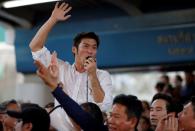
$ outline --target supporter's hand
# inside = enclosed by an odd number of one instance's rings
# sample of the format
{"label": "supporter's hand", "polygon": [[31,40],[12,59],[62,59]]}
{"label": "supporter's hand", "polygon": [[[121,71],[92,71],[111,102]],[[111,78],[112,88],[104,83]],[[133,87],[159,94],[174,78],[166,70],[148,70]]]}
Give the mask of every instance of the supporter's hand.
{"label": "supporter's hand", "polygon": [[96,73],[97,66],[96,61],[96,59],[92,57],[89,57],[89,58],[85,60],[84,65],[84,67],[90,77],[90,75],[95,75]]}
{"label": "supporter's hand", "polygon": [[72,8],[73,7],[69,6],[70,5],[64,2],[60,5],[59,2],[57,2],[51,16],[52,19],[56,21],[63,21],[68,19],[68,17],[69,19],[71,15],[67,15],[67,14]]}
{"label": "supporter's hand", "polygon": [[178,131],[178,120],[179,119],[175,118],[176,117],[172,115],[168,115],[164,117],[159,121],[155,131]]}
{"label": "supporter's hand", "polygon": [[172,116],[171,117],[167,117],[169,118],[165,121],[165,130],[168,131],[178,131],[178,119],[176,117]]}
{"label": "supporter's hand", "polygon": [[43,65],[40,61],[36,60],[35,61],[36,66],[38,67],[37,71],[37,75],[43,80],[45,84],[49,86],[51,90],[54,90],[57,86],[59,82],[59,69],[57,61],[57,55],[54,51],[53,55],[52,53],[51,62],[49,66],[48,67],[48,68]]}

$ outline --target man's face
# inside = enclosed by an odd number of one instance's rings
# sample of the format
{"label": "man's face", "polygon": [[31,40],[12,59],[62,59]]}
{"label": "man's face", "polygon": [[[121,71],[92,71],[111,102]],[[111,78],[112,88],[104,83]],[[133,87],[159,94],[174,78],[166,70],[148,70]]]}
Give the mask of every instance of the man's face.
{"label": "man's face", "polygon": [[167,115],[166,102],[166,101],[161,99],[157,99],[154,101],[153,102],[150,108],[150,121],[153,128],[155,128],[157,126],[158,122],[163,116]]}
{"label": "man's face", "polygon": [[83,38],[80,43],[78,47],[78,49],[75,47],[73,47],[73,52],[75,55],[75,59],[83,64],[84,64],[84,62],[86,59],[86,57],[91,56],[95,58],[96,57],[97,49],[97,43],[94,39],[88,38]]}
{"label": "man's face", "polygon": [[108,123],[109,131],[129,131],[131,127],[130,127],[129,123],[130,123],[128,119],[126,112],[125,114],[126,107],[120,104],[114,104],[112,108],[112,111],[108,119]]}
{"label": "man's face", "polygon": [[193,110],[193,106],[192,106],[191,102],[189,103],[184,107],[183,111],[179,113],[179,127],[180,129],[184,129],[186,131],[195,131],[195,115]]}

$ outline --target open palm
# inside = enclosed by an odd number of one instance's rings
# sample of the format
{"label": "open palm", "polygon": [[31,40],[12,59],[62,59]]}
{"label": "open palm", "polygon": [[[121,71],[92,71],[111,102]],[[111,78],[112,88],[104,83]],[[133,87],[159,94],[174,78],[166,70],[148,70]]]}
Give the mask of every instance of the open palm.
{"label": "open palm", "polygon": [[70,4],[65,3],[65,2],[60,5],[59,2],[57,2],[51,16],[52,17],[56,20],[59,21],[63,21],[68,19],[71,15],[67,15],[67,13],[73,8],[68,5]]}

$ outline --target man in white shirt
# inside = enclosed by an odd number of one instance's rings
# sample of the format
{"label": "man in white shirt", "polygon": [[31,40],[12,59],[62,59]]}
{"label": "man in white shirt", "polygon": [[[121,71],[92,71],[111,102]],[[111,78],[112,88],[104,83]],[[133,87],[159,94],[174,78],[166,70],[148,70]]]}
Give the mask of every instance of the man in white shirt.
{"label": "man in white shirt", "polygon": [[[67,62],[61,61],[63,60],[58,60],[58,64],[60,71],[59,78],[59,82],[63,82],[63,90],[72,98],[80,104],[88,101],[98,104],[102,111],[107,111],[111,107],[112,103],[112,94],[111,96],[112,89],[112,85],[111,78],[108,72],[101,70],[97,69],[96,59],[96,55],[99,44],[99,38],[95,33],[91,32],[81,33],[77,35],[74,39],[72,50],[74,54],[75,60],[75,64],[71,65]],[[44,65],[48,66],[52,62],[53,58],[56,54],[55,53],[51,54],[49,50],[44,46],[45,42],[50,31],[57,22],[60,21],[66,20],[71,16],[66,14],[72,9],[67,3],[63,3],[60,5],[57,3],[49,19],[45,23],[39,30],[34,37],[29,45],[32,51],[33,59],[41,61]],[[51,122],[54,127],[59,130],[63,131],[67,131],[74,130],[74,128],[62,109],[58,109],[51,114]],[[55,106],[57,103],[55,100]]]}

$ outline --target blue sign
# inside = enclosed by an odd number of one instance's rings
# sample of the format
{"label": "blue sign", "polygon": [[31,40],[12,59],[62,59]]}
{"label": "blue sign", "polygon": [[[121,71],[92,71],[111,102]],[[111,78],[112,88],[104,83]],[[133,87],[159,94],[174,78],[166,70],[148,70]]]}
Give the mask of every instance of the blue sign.
{"label": "blue sign", "polygon": [[[66,24],[66,26],[62,25],[65,23],[58,24],[49,35],[46,46],[52,51],[57,51],[59,58],[73,63],[74,59],[71,51],[72,45],[72,40],[76,32],[85,31],[95,31],[100,37],[101,42],[97,57],[98,66],[104,68],[115,68],[143,66],[154,65],[195,62],[195,25],[187,26],[172,26],[161,28],[152,28],[137,30],[136,29],[120,27],[114,28],[111,27],[113,21],[107,22],[105,21],[101,23],[101,21],[99,22],[83,24],[81,23]],[[16,51],[17,69],[19,72],[23,72],[28,73],[35,72],[35,68],[29,47],[29,43],[35,34],[38,29],[38,26],[36,29],[32,29],[32,31],[21,29],[16,30],[16,42],[15,40]],[[75,28],[80,26],[80,29]]]}

